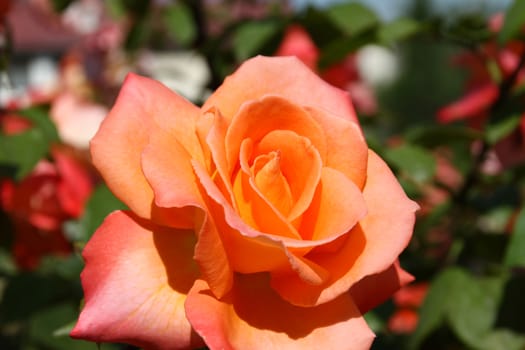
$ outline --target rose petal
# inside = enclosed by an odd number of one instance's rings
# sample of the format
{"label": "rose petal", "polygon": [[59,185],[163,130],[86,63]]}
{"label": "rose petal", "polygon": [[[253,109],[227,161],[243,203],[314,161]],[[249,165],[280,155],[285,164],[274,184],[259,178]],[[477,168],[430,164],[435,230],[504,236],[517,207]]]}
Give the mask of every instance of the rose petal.
{"label": "rose petal", "polygon": [[361,190],[366,182],[368,150],[366,142],[358,124],[336,117],[328,112],[313,108],[307,108],[307,110],[323,129],[326,136],[327,147],[328,151],[323,165],[337,170],[343,173],[357,185]]}
{"label": "rose petal", "polygon": [[238,213],[243,220],[247,224],[252,228],[262,233],[274,234],[273,235],[300,239],[300,236],[296,229],[286,219],[264,196],[256,187],[252,180],[248,175],[243,172],[238,172],[234,182],[233,188],[238,209]]}
{"label": "rose petal", "polygon": [[154,200],[156,205],[163,208],[168,208],[170,210],[160,211],[160,213],[171,216],[170,220],[175,227],[188,228],[193,228],[193,222],[196,208],[203,208],[204,204],[196,184],[196,180],[191,163],[191,157],[173,135],[161,129],[153,129],[150,135],[149,141],[142,154],[142,169],[147,180],[154,192]]}
{"label": "rose petal", "polygon": [[164,349],[175,349],[202,346],[202,341],[192,330],[186,318],[183,306],[187,294],[198,274],[198,269],[192,258],[195,239],[193,232],[162,228],[147,224],[128,213],[117,211],[109,216],[87,244],[83,252],[86,266],[81,276],[86,302],[78,321],[71,334],[72,337],[99,342],[126,342],[140,347]]}
{"label": "rose petal", "polygon": [[91,151],[94,164],[100,172],[112,191],[139,216],[147,218],[151,217],[153,206],[153,192],[144,175],[141,168],[141,156],[143,148],[147,145],[152,130],[160,128],[172,133],[191,156],[204,162],[202,150],[195,131],[195,122],[200,114],[200,110],[159,83],[130,73],[125,81],[115,105],[102,124],[97,134],[91,141]]}
{"label": "rose petal", "polygon": [[311,308],[296,307],[287,303],[268,287],[268,280],[266,275],[245,276],[237,275],[231,294],[220,300],[213,297],[210,293],[205,282],[198,280],[186,299],[187,316],[195,330],[203,337],[211,349],[313,349],[321,347],[327,349],[370,349],[374,336],[349,296],[344,295],[330,303]]}
{"label": "rose petal", "polygon": [[[196,174],[204,190],[208,196],[207,208],[212,216],[221,240],[222,246],[225,251],[231,266],[236,271],[246,273],[251,273],[271,270],[280,267],[289,265],[287,254],[284,251],[284,244],[278,239],[282,238],[263,234],[247,225],[234,210],[206,172],[199,164],[193,163]],[[204,269],[208,270],[212,270],[213,266],[205,266]],[[209,260],[205,260],[209,263],[214,264]]]}
{"label": "rose petal", "polygon": [[[337,242],[341,245],[337,251],[313,250],[305,256],[329,272],[331,277],[327,282],[321,285],[307,285],[297,277],[291,276],[286,279],[280,278],[272,280],[272,284],[282,297],[296,305],[316,305],[329,301],[345,292],[364,277],[382,272],[391,266],[408,243],[410,239],[415,219],[415,212],[418,208],[417,204],[409,199],[388,167],[373,151],[369,151],[368,163],[367,180],[363,193],[368,211],[367,215],[349,232],[344,242]],[[386,285],[381,288],[390,288]]]}
{"label": "rose petal", "polygon": [[290,212],[286,215],[289,221],[292,221],[299,217],[310,205],[321,176],[322,162],[321,157],[318,151],[306,137],[300,136],[293,131],[285,130],[274,130],[265,135],[257,145],[254,150],[254,154],[265,154],[273,151],[278,150],[282,159],[281,166],[282,171],[289,184],[295,203]]}
{"label": "rose petal", "polygon": [[259,56],[244,62],[235,73],[225,79],[224,83],[211,95],[204,105],[204,111],[213,106],[217,107],[227,119],[231,120],[245,102],[258,99],[268,94],[280,96],[300,106],[316,106],[348,120],[357,121],[356,116],[347,93],[330,85],[321,79],[298,59],[294,57],[267,57]]}
{"label": "rose petal", "polygon": [[414,280],[414,277],[405,271],[400,267],[398,262],[396,262],[387,269],[379,273],[367,276],[350,288],[350,293],[355,303],[363,314],[384,302],[391,297],[398,289]]}
{"label": "rose petal", "polygon": [[201,226],[198,229],[199,234],[197,243],[195,247],[194,258],[199,265],[202,277],[209,285],[214,294],[218,298],[222,298],[231,289],[233,282],[233,270],[228,259],[220,234],[211,216],[207,215],[203,218]]}
{"label": "rose petal", "polygon": [[321,241],[326,238],[340,235],[347,232],[367,214],[367,205],[360,191],[354,183],[341,173],[330,168],[322,168],[321,181],[316,191],[311,205],[304,215],[299,231],[304,239],[310,239],[314,241]]}
{"label": "rose petal", "polygon": [[228,172],[230,175],[238,164],[241,145],[243,140],[249,138],[256,144],[266,135],[273,130],[287,130],[295,132],[298,136],[303,136],[310,141],[320,154],[322,159],[325,159],[326,149],[326,143],[325,136],[322,129],[316,121],[303,109],[280,97],[274,96],[267,96],[258,100],[245,103],[239,112],[233,119],[226,134],[225,145],[226,157],[228,164]]}

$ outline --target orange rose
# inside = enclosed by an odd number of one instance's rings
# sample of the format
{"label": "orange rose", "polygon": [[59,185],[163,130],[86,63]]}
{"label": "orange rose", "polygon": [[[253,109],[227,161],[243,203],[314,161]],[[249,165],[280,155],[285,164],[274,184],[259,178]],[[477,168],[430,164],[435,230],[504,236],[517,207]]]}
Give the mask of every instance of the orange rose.
{"label": "orange rose", "polygon": [[257,57],[246,62],[209,98],[202,108],[196,107],[155,81],[134,75],[128,76],[116,103],[91,143],[93,161],[114,193],[130,207],[128,212],[117,211],[109,216],[87,244],[83,253],[86,265],[81,277],[85,294],[85,306],[72,333],[73,337],[96,341],[127,342],[141,347],[160,349],[188,348],[206,345],[212,349],[280,349],[303,348],[354,349],[369,348],[374,336],[361,315],[388,297],[412,277],[397,266],[397,258],[411,237],[417,205],[407,198],[394,176],[382,160],[367,147],[346,93],[324,82],[295,58]]}

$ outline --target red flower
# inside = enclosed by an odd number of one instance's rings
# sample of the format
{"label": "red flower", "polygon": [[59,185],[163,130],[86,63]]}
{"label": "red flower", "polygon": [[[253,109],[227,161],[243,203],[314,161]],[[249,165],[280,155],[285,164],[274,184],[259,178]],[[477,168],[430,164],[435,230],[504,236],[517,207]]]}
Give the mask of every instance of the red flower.
{"label": "red flower", "polygon": [[428,283],[419,283],[405,286],[395,293],[392,300],[397,307],[397,309],[388,321],[388,329],[394,333],[405,334],[413,332],[417,326],[419,316],[417,311],[424,300],[428,290]]}
{"label": "red flower", "polygon": [[41,160],[30,174],[18,184],[9,179],[4,179],[0,184],[0,202],[4,210],[10,217],[13,223],[15,233],[13,250],[16,261],[21,268],[31,269],[36,267],[41,257],[47,254],[68,254],[71,250],[70,245],[65,238],[62,231],[62,224],[67,220],[81,216],[84,204],[92,191],[92,184],[89,173],[73,158],[57,149],[52,152],[54,163],[46,160]]}

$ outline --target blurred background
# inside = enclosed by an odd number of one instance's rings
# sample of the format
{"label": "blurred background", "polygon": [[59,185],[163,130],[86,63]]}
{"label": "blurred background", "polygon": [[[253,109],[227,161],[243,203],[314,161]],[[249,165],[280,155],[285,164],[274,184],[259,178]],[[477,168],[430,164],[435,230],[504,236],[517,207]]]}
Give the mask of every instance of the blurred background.
{"label": "blurred background", "polygon": [[[525,294],[525,68],[525,0],[370,0],[366,1],[158,0],[0,0],[0,349],[45,350],[98,349],[96,344],[73,340],[68,337],[83,302],[79,276],[82,266],[81,249],[108,213],[125,206],[111,194],[89,161],[89,141],[112,105],[128,71],[154,78],[199,106],[243,60],[256,55],[278,56],[295,55],[326,81],[349,92],[370,147],[386,160],[411,198],[420,204],[414,237],[401,258],[401,265],[416,277],[416,281],[398,292],[392,299],[364,316],[377,335],[372,349],[525,349]],[[100,349],[135,349],[122,344],[101,344]]]}

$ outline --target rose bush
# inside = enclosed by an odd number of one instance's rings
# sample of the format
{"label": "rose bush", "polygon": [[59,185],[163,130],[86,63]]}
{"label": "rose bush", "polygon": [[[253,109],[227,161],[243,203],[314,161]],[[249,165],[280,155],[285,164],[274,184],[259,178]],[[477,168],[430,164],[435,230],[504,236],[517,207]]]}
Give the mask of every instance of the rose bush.
{"label": "rose bush", "polygon": [[85,305],[72,332],[72,337],[101,342],[123,342],[150,349],[192,348],[206,345],[212,349],[283,349],[298,348],[357,349],[370,347],[374,335],[361,316],[413,278],[398,265],[397,258],[410,240],[418,206],[407,197],[386,164],[367,146],[347,94],[323,81],[297,59],[289,57],[257,57],[246,62],[215,91],[200,109],[155,81],[132,74],[127,77],[116,103],[91,143],[93,161],[110,188],[131,210],[110,213],[83,250],[86,265],[81,277],[85,295]]}

